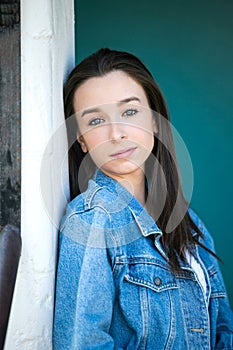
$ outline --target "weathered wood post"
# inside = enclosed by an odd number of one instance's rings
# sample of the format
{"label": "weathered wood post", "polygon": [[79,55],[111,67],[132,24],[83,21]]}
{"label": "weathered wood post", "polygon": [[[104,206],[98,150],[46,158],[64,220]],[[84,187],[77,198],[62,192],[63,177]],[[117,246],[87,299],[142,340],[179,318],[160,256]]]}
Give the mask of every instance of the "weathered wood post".
{"label": "weathered wood post", "polygon": [[10,1],[1,0],[0,7],[0,119],[0,138],[1,142],[0,153],[0,229],[9,223],[13,224],[18,227],[20,226],[20,199],[21,145],[21,114],[20,107],[21,103],[20,98],[20,11],[20,0]]}

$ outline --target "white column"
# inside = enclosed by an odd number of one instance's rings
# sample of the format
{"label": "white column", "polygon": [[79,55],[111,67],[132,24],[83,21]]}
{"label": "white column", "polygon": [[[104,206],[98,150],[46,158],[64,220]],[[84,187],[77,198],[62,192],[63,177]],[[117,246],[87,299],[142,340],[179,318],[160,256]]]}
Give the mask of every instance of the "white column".
{"label": "white column", "polygon": [[4,350],[52,350],[52,333],[55,269],[58,225],[65,206],[68,180],[66,162],[61,172],[61,166],[66,150],[66,139],[64,127],[58,128],[64,120],[63,111],[62,93],[63,81],[74,64],[74,7],[73,0],[21,0],[21,65],[22,95],[21,99],[22,109],[22,182],[21,224],[22,250],[5,346]]}

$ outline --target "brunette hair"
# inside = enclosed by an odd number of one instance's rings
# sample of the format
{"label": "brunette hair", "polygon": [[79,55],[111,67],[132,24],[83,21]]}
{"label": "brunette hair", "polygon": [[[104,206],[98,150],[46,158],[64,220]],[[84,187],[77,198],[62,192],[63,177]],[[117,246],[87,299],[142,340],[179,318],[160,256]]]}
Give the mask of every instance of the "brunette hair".
{"label": "brunette hair", "polygon": [[[65,117],[68,121],[69,117],[74,114],[73,102],[75,90],[88,79],[95,77],[101,77],[113,71],[118,70],[125,72],[142,87],[147,97],[150,108],[158,115],[162,116],[167,121],[166,126],[166,137],[169,141],[169,149],[161,139],[155,135],[154,146],[152,152],[153,158],[157,160],[156,164],[153,159],[149,158],[146,164],[147,172],[148,193],[147,200],[147,210],[154,219],[163,233],[161,241],[171,267],[175,271],[180,270],[180,261],[186,261],[186,252],[191,254],[195,244],[198,244],[215,256],[218,257],[200,242],[200,238],[204,238],[202,233],[193,221],[188,210],[188,203],[186,202],[182,192],[178,168],[174,150],[175,149],[170,125],[168,112],[165,101],[161,92],[151,73],[139,59],[131,53],[112,50],[104,48],[89,56],[76,66],[70,74],[64,88],[64,103]],[[80,145],[77,140],[77,127],[73,118],[67,128],[69,148],[69,168],[70,194],[72,199],[83,191],[80,187],[79,174],[81,164],[85,158],[90,162],[85,161],[82,178],[85,182],[84,190],[89,179],[93,173],[94,166],[89,156],[88,157],[83,152]],[[168,232],[168,224],[172,216],[176,218],[177,224]],[[158,213],[157,207],[160,199],[160,194],[162,198],[166,192],[162,210]],[[157,119],[158,129],[162,128],[161,123]],[[166,187],[166,191],[160,190]],[[176,206],[176,213],[173,212]],[[179,202],[177,206],[177,199]]]}

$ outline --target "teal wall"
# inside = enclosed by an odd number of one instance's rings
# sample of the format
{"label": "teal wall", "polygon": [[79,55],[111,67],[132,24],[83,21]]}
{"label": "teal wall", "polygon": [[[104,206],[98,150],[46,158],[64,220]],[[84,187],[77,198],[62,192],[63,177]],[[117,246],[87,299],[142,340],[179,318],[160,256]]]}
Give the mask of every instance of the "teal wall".
{"label": "teal wall", "polygon": [[232,163],[233,141],[233,24],[232,18],[233,8],[233,0],[178,0],[143,0],[139,1],[131,0],[106,1],[102,0],[76,0],[76,59],[77,63],[86,56],[101,47],[109,47],[113,49],[125,50],[136,54],[149,68],[159,84],[166,98],[173,124],[182,136],[191,155],[194,174],[194,186],[191,204],[204,221],[215,239],[216,251],[225,263],[221,266],[231,303],[233,306],[233,222],[233,204],[233,168]]}

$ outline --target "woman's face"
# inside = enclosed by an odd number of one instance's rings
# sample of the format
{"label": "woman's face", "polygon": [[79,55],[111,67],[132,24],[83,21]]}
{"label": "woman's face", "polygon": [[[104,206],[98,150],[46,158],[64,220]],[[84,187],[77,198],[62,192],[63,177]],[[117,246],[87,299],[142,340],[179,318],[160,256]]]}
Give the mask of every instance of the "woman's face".
{"label": "woman's face", "polygon": [[89,152],[92,159],[97,166],[106,174],[114,178],[124,178],[130,174],[143,173],[145,162],[152,150],[154,143],[154,132],[157,132],[156,125],[143,88],[127,74],[119,70],[113,71],[102,77],[98,77],[90,78],[77,89],[74,95],[74,109],[78,123],[79,133],[77,139],[81,146],[84,152]]}

